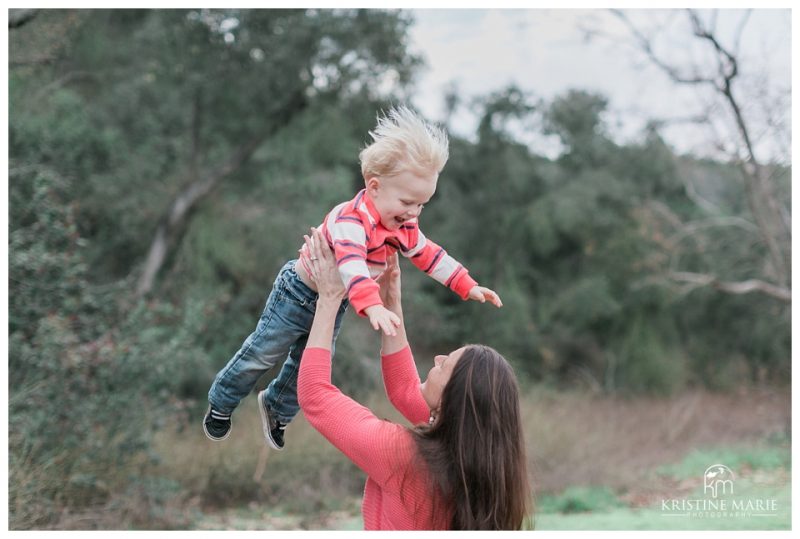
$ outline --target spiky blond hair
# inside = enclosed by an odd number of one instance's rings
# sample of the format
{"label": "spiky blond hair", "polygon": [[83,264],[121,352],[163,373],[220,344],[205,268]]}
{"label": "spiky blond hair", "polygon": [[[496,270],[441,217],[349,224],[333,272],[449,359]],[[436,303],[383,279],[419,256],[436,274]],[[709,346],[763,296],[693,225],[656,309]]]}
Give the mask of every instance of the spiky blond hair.
{"label": "spiky blond hair", "polygon": [[390,177],[407,170],[420,174],[440,174],[449,156],[447,135],[442,129],[427,123],[418,115],[405,106],[391,108],[387,113],[378,116],[377,127],[369,133],[374,141],[361,151],[359,155],[363,177],[366,180],[373,176]]}

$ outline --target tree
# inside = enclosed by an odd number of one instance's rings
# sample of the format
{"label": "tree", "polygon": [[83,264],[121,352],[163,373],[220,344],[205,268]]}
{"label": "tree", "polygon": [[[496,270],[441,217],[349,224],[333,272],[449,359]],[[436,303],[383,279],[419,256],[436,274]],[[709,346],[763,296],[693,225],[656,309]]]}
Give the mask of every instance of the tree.
{"label": "tree", "polygon": [[[410,21],[404,13],[378,10],[210,10],[107,10],[47,12],[16,32],[10,46],[19,65],[38,65],[42,89],[25,98],[24,105],[35,109],[38,100],[66,87],[92,101],[86,113],[101,128],[116,131],[120,138],[118,175],[104,178],[106,185],[118,191],[118,209],[88,202],[82,215],[84,232],[105,234],[122,215],[134,222],[130,206],[134,204],[142,220],[128,225],[150,229],[151,239],[144,245],[138,234],[118,230],[117,243],[128,242],[118,265],[137,277],[136,292],[141,296],[151,291],[162,268],[169,263],[198,206],[224,184],[241,179],[243,169],[264,144],[316,101],[343,101],[356,96],[374,102],[398,93],[408,84],[420,60],[406,51],[406,34]],[[43,42],[37,54],[21,49],[34,40],[40,25],[58,25],[67,19],[75,21],[59,50],[53,52],[53,43]],[[119,169],[130,171],[130,177],[120,177]]]}
{"label": "tree", "polygon": [[[10,324],[9,328],[10,412],[16,428],[9,440],[11,527],[57,526],[63,516],[104,504],[114,514],[115,497],[140,492],[162,505],[161,486],[149,483],[154,464],[150,437],[170,419],[204,399],[210,380],[253,321],[253,310],[262,308],[266,276],[277,259],[284,261],[303,231],[345,194],[351,196],[360,145],[378,110],[409,81],[416,60],[405,53],[405,20],[400,14],[381,11],[237,11],[43,10],[29,23],[10,32],[10,51],[15,61],[9,72]],[[177,206],[184,213],[170,223],[157,293],[137,302],[132,293],[159,221]],[[360,365],[366,345],[342,335],[338,375],[354,386],[374,373],[376,364]],[[117,517],[116,526],[164,526],[147,510],[136,523]],[[228,493],[212,482],[209,487],[222,499]]]}
{"label": "tree", "polygon": [[[614,14],[630,32],[639,51],[677,86],[687,86],[710,90],[711,102],[700,119],[703,125],[713,128],[716,133],[716,144],[722,156],[736,165],[742,178],[749,214],[734,216],[698,197],[689,180],[686,193],[698,203],[703,218],[687,223],[673,213],[665,213],[663,207],[652,214],[657,218],[659,213],[669,222],[679,236],[701,242],[714,241],[709,234],[719,227],[736,227],[748,234],[756,232],[766,253],[765,262],[747,278],[730,281],[722,276],[725,270],[708,263],[705,271],[691,271],[681,268],[672,268],[666,275],[674,281],[687,284],[689,289],[699,286],[710,286],[729,294],[761,293],[788,303],[791,299],[790,269],[791,249],[790,210],[785,182],[787,170],[779,161],[788,162],[788,155],[769,163],[761,156],[758,144],[757,125],[765,122],[755,115],[769,109],[782,118],[788,114],[788,108],[784,105],[789,89],[773,88],[757,94],[744,86],[754,82],[743,77],[743,54],[741,50],[741,38],[750,17],[750,11],[742,13],[733,36],[728,40],[717,27],[717,11],[706,14],[687,9],[686,14],[694,44],[704,52],[706,60],[683,65],[669,60],[656,39],[658,32],[644,31],[623,11],[613,10]],[[783,135],[780,131],[785,121],[768,121],[767,136],[779,140]],[[764,103],[753,113],[753,108],[745,105],[753,93]],[[676,245],[675,255],[680,256],[682,245]]]}
{"label": "tree", "polygon": [[[237,140],[221,163],[215,167],[200,163],[199,155],[209,140],[201,137],[204,125],[220,115],[209,93],[230,92],[226,84],[208,88],[208,84],[197,84],[193,97],[191,128],[185,137],[191,139],[191,152],[185,165],[186,183],[175,196],[159,222],[137,285],[137,295],[145,295],[152,289],[156,276],[166,261],[170,247],[176,243],[193,208],[227,178],[235,174],[262,144],[306,108],[310,100],[321,95],[340,96],[371,86],[371,81],[393,75],[400,85],[407,81],[417,60],[395,45],[401,42],[408,22],[397,14],[371,11],[258,11],[203,12],[182,22],[187,26],[199,26],[225,58],[220,80],[236,80],[238,84],[260,86],[266,83],[266,88],[249,100],[240,100],[250,111],[236,110],[241,115],[255,114],[262,119],[245,134],[237,134]],[[209,70],[207,65],[200,61],[194,76],[198,78]]]}

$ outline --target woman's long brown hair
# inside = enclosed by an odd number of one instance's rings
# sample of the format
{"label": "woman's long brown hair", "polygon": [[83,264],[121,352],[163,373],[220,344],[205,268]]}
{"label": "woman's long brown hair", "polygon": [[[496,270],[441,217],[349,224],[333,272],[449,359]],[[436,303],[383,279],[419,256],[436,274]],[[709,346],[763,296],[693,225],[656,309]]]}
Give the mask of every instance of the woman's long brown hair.
{"label": "woman's long brown hair", "polygon": [[519,530],[528,520],[533,508],[521,422],[518,385],[512,369],[506,360],[494,349],[481,345],[468,345],[457,363],[442,393],[439,420],[433,426],[416,428],[413,432],[419,454],[431,475],[434,498],[439,498],[452,515],[450,528],[456,530]]}

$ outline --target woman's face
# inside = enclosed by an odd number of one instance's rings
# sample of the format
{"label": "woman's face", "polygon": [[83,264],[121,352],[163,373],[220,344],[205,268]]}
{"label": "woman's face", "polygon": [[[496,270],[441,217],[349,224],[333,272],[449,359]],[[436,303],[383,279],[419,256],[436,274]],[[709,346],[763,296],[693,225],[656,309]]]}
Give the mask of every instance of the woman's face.
{"label": "woman's face", "polygon": [[434,357],[434,365],[430,370],[426,379],[421,385],[421,390],[423,397],[431,410],[437,410],[439,407],[443,390],[450,378],[454,368],[464,351],[466,347],[462,347],[446,355],[438,355]]}

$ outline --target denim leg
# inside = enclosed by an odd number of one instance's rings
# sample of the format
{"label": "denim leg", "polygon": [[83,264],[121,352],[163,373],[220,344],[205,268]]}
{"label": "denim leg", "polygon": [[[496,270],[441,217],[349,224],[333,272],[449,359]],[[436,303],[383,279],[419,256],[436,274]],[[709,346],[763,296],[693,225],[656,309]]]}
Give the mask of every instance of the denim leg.
{"label": "denim leg", "polygon": [[[307,343],[307,335],[293,345],[288,356],[277,377],[269,384],[266,394],[266,401],[275,417],[282,423],[290,423],[300,410],[297,397],[297,378],[301,359]],[[331,348],[331,357],[335,351],[335,342],[340,330],[343,317],[348,305],[347,300],[343,300],[336,317]]]}
{"label": "denim leg", "polygon": [[289,261],[279,273],[255,330],[244,342],[241,347],[217,375],[209,391],[208,398],[212,407],[224,413],[231,413],[243,398],[251,392],[257,381],[262,375],[285,357],[296,343],[307,335],[313,316],[313,311],[309,312],[306,300],[298,300],[292,293],[288,284],[295,277],[293,261]]}

